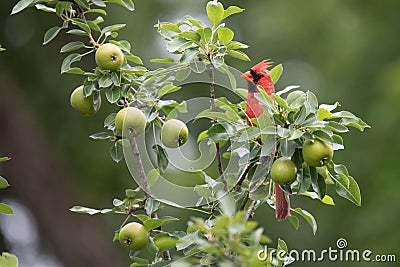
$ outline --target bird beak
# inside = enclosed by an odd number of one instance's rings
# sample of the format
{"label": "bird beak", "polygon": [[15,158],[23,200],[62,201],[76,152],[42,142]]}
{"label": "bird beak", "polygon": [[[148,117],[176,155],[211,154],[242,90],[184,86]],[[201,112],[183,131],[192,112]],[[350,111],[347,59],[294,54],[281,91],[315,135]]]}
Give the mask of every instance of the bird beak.
{"label": "bird beak", "polygon": [[253,82],[253,78],[250,72],[251,71],[248,71],[244,73],[241,75],[241,77],[249,82]]}

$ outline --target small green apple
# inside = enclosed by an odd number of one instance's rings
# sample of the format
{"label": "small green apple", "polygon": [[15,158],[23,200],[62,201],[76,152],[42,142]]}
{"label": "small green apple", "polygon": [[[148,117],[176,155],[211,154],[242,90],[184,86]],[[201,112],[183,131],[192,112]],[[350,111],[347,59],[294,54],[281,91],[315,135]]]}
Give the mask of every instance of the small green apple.
{"label": "small green apple", "polygon": [[83,88],[85,87],[81,86],[77,87],[72,93],[70,97],[70,101],[71,105],[75,110],[84,115],[92,115],[96,113],[99,109],[101,105],[101,98],[99,98],[99,101],[96,110],[93,106],[93,95],[91,95],[87,97],[84,96]]}
{"label": "small green apple", "polygon": [[319,140],[315,139],[314,141],[310,141],[310,140],[304,142],[302,150],[302,153],[304,161],[310,166],[315,167],[319,167],[324,166],[331,160],[332,160],[334,152],[332,146],[325,143]]}
{"label": "small green apple", "polygon": [[124,56],[122,51],[119,47],[115,45],[110,43],[106,43],[106,44],[101,45],[97,50],[95,54],[95,59],[97,66],[104,70],[116,71],[119,70],[122,65],[124,61]]}
{"label": "small green apple", "polygon": [[166,121],[162,127],[161,132],[161,141],[166,147],[171,148],[176,148],[182,145],[187,141],[189,134],[189,132],[187,126],[182,121],[175,119],[171,119],[167,121]]}
{"label": "small green apple", "polygon": [[115,120],[115,127],[118,134],[121,134],[126,137],[135,137],[139,135],[145,131],[146,123],[147,122],[145,114],[139,109],[135,107],[127,107],[120,110],[117,114]]}
{"label": "small green apple", "polygon": [[119,233],[119,240],[122,246],[123,246],[131,250],[136,251],[143,249],[147,244],[149,240],[149,234],[146,228],[141,224],[136,222],[132,222],[127,224],[123,226]]}
{"label": "small green apple", "polygon": [[274,163],[273,163],[270,171],[271,179],[275,182],[281,185],[283,185],[294,182],[296,178],[297,173],[297,169],[294,162],[290,160],[291,159],[285,157],[281,157],[274,161]]}

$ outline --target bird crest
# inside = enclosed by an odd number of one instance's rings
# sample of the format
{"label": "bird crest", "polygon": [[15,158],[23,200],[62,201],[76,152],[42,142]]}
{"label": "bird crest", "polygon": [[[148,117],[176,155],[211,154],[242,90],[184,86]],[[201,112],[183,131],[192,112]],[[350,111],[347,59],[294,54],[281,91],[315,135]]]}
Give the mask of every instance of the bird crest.
{"label": "bird crest", "polygon": [[274,63],[269,60],[271,59],[266,59],[268,60],[263,60],[259,63],[252,67],[251,70],[252,70],[256,73],[259,73],[266,72],[267,68],[268,68]]}

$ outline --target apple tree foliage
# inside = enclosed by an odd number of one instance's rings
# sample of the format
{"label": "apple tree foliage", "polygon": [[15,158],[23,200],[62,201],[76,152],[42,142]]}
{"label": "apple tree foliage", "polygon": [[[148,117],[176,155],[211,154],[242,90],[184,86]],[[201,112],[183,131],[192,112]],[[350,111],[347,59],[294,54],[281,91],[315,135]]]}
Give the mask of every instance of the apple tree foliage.
{"label": "apple tree foliage", "polygon": [[[199,200],[194,207],[183,207],[168,200],[156,198],[151,192],[151,186],[155,179],[167,169],[169,162],[168,153],[154,138],[155,170],[149,173],[139,172],[143,187],[126,189],[124,199],[113,199],[113,208],[98,209],[76,206],[70,209],[74,212],[88,214],[114,214],[126,216],[120,228],[130,221],[141,222],[150,233],[150,241],[146,248],[153,257],[145,258],[140,251],[130,251],[132,266],[270,266],[284,266],[291,262],[290,258],[273,255],[262,262],[257,258],[257,252],[271,241],[257,222],[252,219],[258,208],[265,205],[275,209],[273,186],[269,173],[273,160],[282,156],[291,158],[298,170],[295,182],[282,187],[291,197],[304,196],[316,199],[328,205],[334,205],[334,198],[327,194],[327,186],[334,187],[338,195],[347,199],[357,205],[361,205],[361,195],[356,181],[350,174],[345,165],[331,161],[323,167],[308,166],[302,159],[302,144],[308,140],[319,140],[332,145],[334,150],[344,149],[343,135],[353,128],[363,131],[368,125],[351,112],[340,110],[340,103],[320,104],[312,91],[300,90],[298,86],[290,86],[277,91],[273,96],[273,101],[262,89],[256,96],[265,111],[256,121],[257,128],[247,125],[245,111],[246,101],[232,102],[225,97],[216,98],[214,90],[214,74],[218,73],[227,77],[234,92],[246,96],[246,90],[237,87],[237,80],[224,60],[229,57],[245,61],[250,60],[243,50],[249,46],[235,39],[235,32],[224,23],[225,18],[243,12],[242,8],[235,6],[224,7],[220,2],[214,0],[207,3],[206,10],[208,21],[203,21],[187,15],[177,22],[158,22],[155,27],[166,43],[166,50],[175,56],[170,58],[152,59],[157,63],[174,65],[169,68],[147,69],[139,56],[133,53],[129,41],[119,38],[118,31],[127,25],[123,24],[108,25],[105,21],[108,6],[114,3],[134,12],[135,6],[132,0],[19,0],[10,14],[15,14],[31,7],[41,11],[51,13],[60,18],[60,23],[49,28],[44,35],[43,44],[47,44],[62,32],[75,36],[75,40],[62,46],[60,52],[66,55],[61,65],[61,73],[81,75],[85,96],[92,96],[95,109],[102,97],[115,107],[115,113],[109,114],[104,121],[104,131],[91,135],[93,139],[107,140],[111,142],[110,156],[117,162],[124,158],[123,148],[131,141],[118,134],[115,129],[115,116],[120,108],[131,106],[141,109],[147,116],[146,136],[154,137],[167,118],[173,117],[176,109],[184,113],[187,108],[187,101],[168,100],[168,94],[181,90],[180,82],[185,80],[191,73],[205,73],[209,76],[210,108],[200,111],[194,119],[208,119],[210,124],[208,129],[199,134],[198,143],[205,139],[211,140],[217,149],[217,156],[219,177],[213,177],[204,171],[199,171],[205,182],[193,188]],[[124,52],[124,63],[118,71],[103,70],[98,67],[92,69],[79,63],[85,57],[93,57],[97,48],[107,42],[117,45]],[[158,213],[167,205],[193,213],[192,219],[187,222],[187,229],[164,230],[165,225],[174,223],[180,219],[170,216],[159,217]],[[317,230],[316,220],[310,212],[298,207],[292,207],[289,219],[295,228],[299,228],[299,218],[303,218],[311,227],[314,234]],[[240,156],[237,172],[224,175],[222,162]],[[277,82],[283,71],[283,67],[280,63],[270,70],[273,81]],[[282,256],[288,251],[286,243],[279,238],[276,251]],[[134,153],[136,164],[141,165],[140,153]],[[119,228],[114,234],[114,241],[118,240]]]}
{"label": "apple tree foliage", "polygon": [[[18,263],[18,261],[17,257],[12,254],[5,252],[4,251],[0,257],[0,266],[9,267],[17,267]],[[0,214],[10,215],[14,213],[12,208],[8,205],[4,203],[0,203]],[[0,176],[0,189],[4,189],[10,186],[8,182],[4,177]],[[0,157],[0,163],[3,162],[10,160],[10,158],[8,157]]]}

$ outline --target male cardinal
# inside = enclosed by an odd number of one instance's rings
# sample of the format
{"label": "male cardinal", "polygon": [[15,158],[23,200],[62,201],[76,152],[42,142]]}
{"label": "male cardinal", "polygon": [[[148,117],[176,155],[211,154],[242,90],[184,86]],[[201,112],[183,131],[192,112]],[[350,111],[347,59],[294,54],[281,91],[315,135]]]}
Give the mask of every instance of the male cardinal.
{"label": "male cardinal", "polygon": [[[258,86],[261,86],[272,99],[272,95],[275,91],[274,84],[269,73],[268,68],[274,63],[266,60],[264,60],[254,66],[248,71],[243,74],[241,77],[248,81],[248,92],[246,105],[247,125],[258,127],[249,119],[259,117],[264,111],[259,102],[255,97],[255,93],[259,92]],[[284,220],[289,216],[290,211],[290,207],[285,197],[285,194],[278,184],[275,183],[275,198],[276,202],[275,207],[275,211],[276,217],[279,221]]]}

